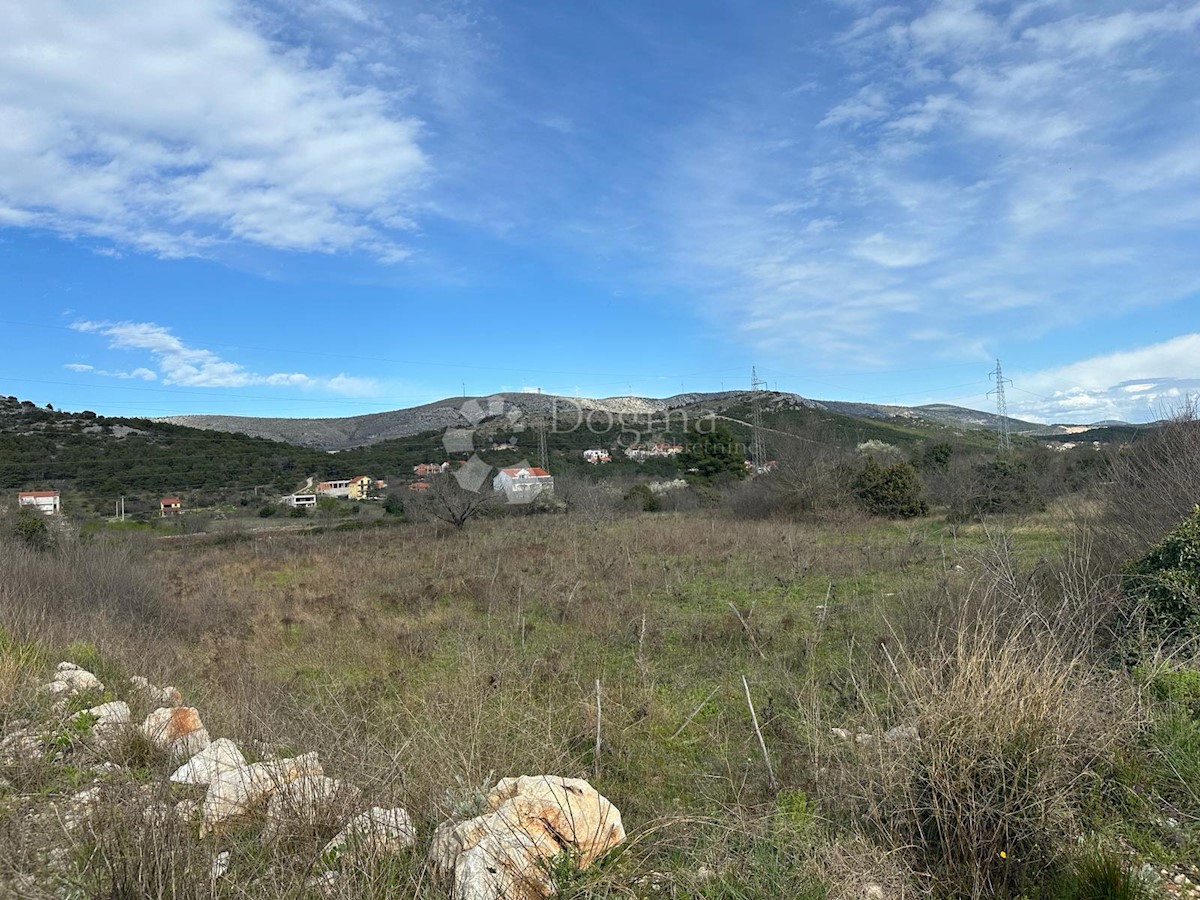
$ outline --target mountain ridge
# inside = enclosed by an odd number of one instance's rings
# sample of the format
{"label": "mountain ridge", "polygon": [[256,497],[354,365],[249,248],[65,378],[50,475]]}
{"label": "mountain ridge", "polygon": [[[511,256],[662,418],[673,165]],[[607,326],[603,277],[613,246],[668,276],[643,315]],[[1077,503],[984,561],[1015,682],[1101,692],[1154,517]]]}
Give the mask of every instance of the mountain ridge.
{"label": "mountain ridge", "polygon": [[[648,417],[678,411],[712,409],[717,412],[734,405],[743,405],[754,398],[751,391],[723,391],[719,392],[688,392],[661,398],[633,396],[586,398],[527,392],[501,392],[480,396],[450,397],[417,406],[344,417],[262,417],[195,414],[157,418],[153,421],[209,430],[238,433],[284,441],[299,446],[330,451],[351,449],[402,437],[446,429],[471,427],[482,418],[518,412],[520,417],[541,418],[558,414],[598,413],[610,416]],[[803,407],[871,419],[907,419],[960,428],[998,430],[1001,420],[997,414],[946,404],[930,404],[912,407],[810,399],[794,393],[766,391],[759,398],[768,408]],[[1044,425],[1008,417],[1012,433],[1033,436],[1056,436],[1084,430],[1093,426]]]}

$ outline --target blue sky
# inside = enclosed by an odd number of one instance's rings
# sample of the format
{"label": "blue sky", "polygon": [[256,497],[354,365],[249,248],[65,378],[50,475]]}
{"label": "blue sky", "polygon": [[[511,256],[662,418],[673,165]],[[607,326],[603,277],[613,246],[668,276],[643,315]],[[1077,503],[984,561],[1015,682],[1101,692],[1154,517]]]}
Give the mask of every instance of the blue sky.
{"label": "blue sky", "polygon": [[820,398],[987,407],[987,374],[1002,357],[1013,414],[1051,422],[1157,418],[1200,386],[1200,0],[965,0],[720,3],[703,0],[606,0],[602,3],[330,0],[79,3],[0,1],[0,393],[109,414],[350,415],[468,393],[535,388],[572,395],[666,394],[748,386],[752,364],[772,387]]}

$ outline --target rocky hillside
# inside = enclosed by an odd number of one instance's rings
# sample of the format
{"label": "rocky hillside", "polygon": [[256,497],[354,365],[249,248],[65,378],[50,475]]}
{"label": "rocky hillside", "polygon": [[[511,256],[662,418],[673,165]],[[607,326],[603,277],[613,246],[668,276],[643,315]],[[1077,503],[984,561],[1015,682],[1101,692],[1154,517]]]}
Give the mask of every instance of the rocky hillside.
{"label": "rocky hillside", "polygon": [[[415,407],[358,416],[334,418],[271,418],[195,415],[170,417],[160,421],[201,429],[241,433],[324,450],[342,450],[449,428],[471,427],[481,418],[507,412],[515,419],[535,419],[556,414],[569,417],[590,412],[615,416],[659,416],[676,411],[747,409],[751,399],[750,391],[687,392],[664,398],[624,396],[597,399],[526,393],[501,393],[480,397],[454,397]],[[806,408],[877,420],[892,419],[969,429],[997,429],[1000,423],[998,415],[945,404],[911,407],[814,400],[792,393],[765,392],[765,406],[771,409]],[[1060,426],[1043,426],[1010,418],[1010,428],[1021,434],[1056,434]]]}

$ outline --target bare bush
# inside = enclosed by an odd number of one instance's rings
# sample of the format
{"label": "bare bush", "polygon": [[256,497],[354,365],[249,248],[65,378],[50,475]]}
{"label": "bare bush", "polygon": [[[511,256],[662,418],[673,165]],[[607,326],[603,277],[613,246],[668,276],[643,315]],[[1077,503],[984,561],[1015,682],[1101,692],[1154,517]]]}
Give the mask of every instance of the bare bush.
{"label": "bare bush", "polygon": [[1105,508],[1095,534],[1096,546],[1112,569],[1118,568],[1121,562],[1137,558],[1187,516],[1200,498],[1200,424],[1191,406],[1183,409],[1164,425],[1145,434],[1114,457],[1108,475],[1093,489]]}
{"label": "bare bush", "polygon": [[1014,896],[1059,862],[1086,814],[1089,793],[1121,748],[1130,742],[1144,720],[1137,694],[1120,675],[1099,669],[1075,640],[1059,630],[1071,613],[1045,616],[1037,612],[1018,613],[1016,601],[1025,594],[1019,581],[998,578],[991,597],[962,605],[953,620],[943,623],[941,640],[928,640],[918,650],[896,642],[881,664],[892,700],[867,716],[866,729],[879,736],[890,722],[913,727],[919,736],[890,743],[878,737],[863,749],[855,747],[841,775],[850,783],[838,785],[854,814],[862,817],[875,840],[889,847],[904,847],[913,872],[925,873],[957,895],[976,897]]}

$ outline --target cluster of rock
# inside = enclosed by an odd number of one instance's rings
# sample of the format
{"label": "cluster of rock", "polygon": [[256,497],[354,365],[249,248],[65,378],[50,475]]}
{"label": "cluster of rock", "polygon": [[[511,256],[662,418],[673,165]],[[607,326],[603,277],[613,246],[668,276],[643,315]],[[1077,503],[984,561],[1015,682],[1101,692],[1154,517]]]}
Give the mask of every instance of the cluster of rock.
{"label": "cluster of rock", "polygon": [[[131,739],[147,741],[178,766],[169,776],[169,783],[193,788],[193,796],[173,802],[153,802],[142,813],[146,824],[175,823],[197,828],[199,840],[219,835],[231,825],[262,822],[262,840],[269,845],[299,831],[340,830],[323,846],[309,888],[332,894],[337,891],[344,872],[370,859],[415,848],[418,834],[406,809],[368,806],[359,788],[326,775],[315,753],[250,762],[232,739],[211,737],[196,708],[182,705],[180,691],[134,677],[130,685],[142,703],[160,704],[136,725],[129,704],[122,700],[109,700],[69,717],[75,728],[86,730],[93,746],[101,753]],[[464,821],[447,820],[434,830],[427,863],[455,900],[544,900],[557,892],[550,871],[551,860],[579,870],[590,866],[626,838],[619,811],[586,781],[554,776],[525,776],[501,779],[484,797],[482,814]],[[62,662],[45,688],[62,712],[72,697],[103,693],[104,685],[94,674],[70,662]],[[26,727],[0,740],[0,766],[22,754],[29,759],[44,753],[45,737]],[[94,785],[70,798],[63,819],[69,831],[91,818],[103,795],[99,785]],[[231,863],[228,850],[213,856],[211,878],[225,877]],[[101,772],[120,768],[110,760],[100,765]]]}
{"label": "cluster of rock", "polygon": [[885,743],[893,745],[902,745],[915,743],[920,741],[920,735],[918,729],[914,726],[895,726],[878,735],[860,729],[854,733],[845,728],[835,727],[830,729],[831,736],[842,742],[863,745],[875,744],[881,740]]}

